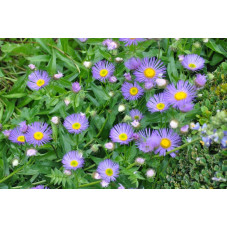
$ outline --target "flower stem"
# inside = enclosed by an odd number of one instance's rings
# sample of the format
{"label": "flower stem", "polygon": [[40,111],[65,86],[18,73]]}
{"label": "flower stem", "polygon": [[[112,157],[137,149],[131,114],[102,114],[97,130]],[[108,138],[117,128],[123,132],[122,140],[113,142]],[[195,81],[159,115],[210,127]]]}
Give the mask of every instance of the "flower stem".
{"label": "flower stem", "polygon": [[82,188],[90,186],[97,184],[101,182],[101,180],[93,182],[86,184],[80,185],[79,188]]}

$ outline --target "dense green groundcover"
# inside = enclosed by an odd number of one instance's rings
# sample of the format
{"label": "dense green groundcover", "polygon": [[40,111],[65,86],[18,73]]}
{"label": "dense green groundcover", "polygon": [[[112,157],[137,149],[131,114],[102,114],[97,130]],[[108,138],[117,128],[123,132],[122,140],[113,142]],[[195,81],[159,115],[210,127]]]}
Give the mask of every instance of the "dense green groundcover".
{"label": "dense green groundcover", "polygon": [[[149,189],[154,188],[226,188],[227,152],[220,144],[220,139],[207,147],[203,144],[199,130],[190,130],[185,135],[180,132],[181,127],[192,122],[199,122],[201,126],[206,123],[210,127],[222,131],[226,130],[227,120],[226,116],[227,72],[227,39],[147,39],[137,45],[126,46],[117,39],[112,39],[118,44],[118,48],[114,50],[108,50],[102,43],[105,39],[90,38],[85,42],[75,39],[24,39],[0,39],[0,121],[1,125],[0,134],[0,188],[5,189],[19,188],[25,189],[41,185],[52,189],[67,188],[103,188],[99,179],[95,179],[94,174],[99,163],[105,159],[109,158],[120,165],[120,173],[116,180],[110,183],[106,188],[117,189],[121,183],[125,188]],[[194,109],[189,112],[183,113],[172,108],[163,113],[150,113],[146,106],[147,100],[156,93],[163,92],[162,88],[155,87],[146,92],[138,101],[128,101],[123,98],[121,91],[121,87],[125,80],[124,74],[131,71],[125,67],[124,62],[133,56],[142,59],[146,57],[155,57],[161,60],[167,68],[165,79],[170,83],[176,83],[180,80],[189,80],[193,85],[196,73],[183,68],[178,58],[179,55],[186,55],[193,53],[205,58],[205,66],[199,73],[207,75],[207,81],[205,87],[197,91]],[[176,157],[172,158],[169,154],[162,156],[141,152],[136,146],[134,141],[126,145],[115,144],[114,151],[107,150],[104,145],[110,141],[109,135],[112,127],[116,124],[127,121],[130,125],[129,111],[135,108],[139,109],[144,116],[140,123],[140,128],[135,131],[146,128],[157,129],[169,127],[170,120],[177,120],[179,125],[175,130],[181,137],[182,145]],[[22,120],[30,124],[36,121],[47,122],[52,129],[52,140],[43,146],[35,147],[38,151],[37,156],[28,157],[25,152],[34,146],[27,144],[19,145],[11,142],[1,131],[7,130],[17,127]],[[91,69],[83,61],[91,62],[92,66],[100,60],[107,60],[115,65],[114,75],[118,81],[114,83],[107,82],[103,83],[93,78]],[[86,113],[89,123],[89,129],[77,135],[71,134],[63,127],[64,119],[71,113]],[[28,76],[33,72],[27,65],[34,64],[37,70],[46,70],[52,79],[49,85],[37,91],[33,91],[27,87]],[[82,153],[85,161],[84,167],[66,174],[61,161],[64,155],[71,150],[76,150]],[[75,81],[79,82],[82,88],[80,92],[76,93],[72,91],[72,85]],[[134,163],[137,157],[145,158],[145,162],[142,166]],[[54,81],[53,76],[59,72],[63,73],[63,77]],[[60,118],[60,124],[54,124],[51,120],[55,116]],[[152,168],[154,176],[148,177],[146,172]],[[125,104],[125,111],[119,112],[120,104]],[[70,102],[67,106],[65,100]]]}

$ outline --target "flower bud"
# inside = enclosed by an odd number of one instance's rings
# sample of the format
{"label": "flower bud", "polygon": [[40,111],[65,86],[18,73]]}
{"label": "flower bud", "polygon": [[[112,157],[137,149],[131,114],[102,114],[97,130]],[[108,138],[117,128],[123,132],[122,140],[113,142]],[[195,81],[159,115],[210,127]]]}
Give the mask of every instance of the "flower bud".
{"label": "flower bud", "polygon": [[206,76],[205,75],[197,74],[195,80],[194,79],[195,85],[199,88],[200,88],[205,86],[207,79],[206,81]]}
{"label": "flower bud", "polygon": [[170,123],[170,127],[174,129],[178,128],[179,124],[180,123],[176,120],[171,120]]}
{"label": "flower bud", "polygon": [[145,86],[144,84],[146,90],[149,90],[153,88],[154,86],[153,82],[149,81],[150,82],[145,82]]}
{"label": "flower bud", "polygon": [[29,64],[28,67],[32,70],[33,70],[37,67],[33,64]]}
{"label": "flower bud", "polygon": [[31,148],[26,151],[26,154],[29,158],[31,156],[35,156],[36,155],[38,151],[35,149]]}
{"label": "flower bud", "polygon": [[209,79],[209,80],[213,80],[214,79],[214,75],[212,73],[208,73],[207,75]]}
{"label": "flower bud", "polygon": [[14,158],[12,161],[12,166],[15,167],[19,165],[19,159],[18,158]]}
{"label": "flower bud", "polygon": [[27,126],[26,121],[24,121],[19,124],[20,128],[20,131],[24,133],[26,133],[26,132],[28,128],[28,124]]}
{"label": "flower bud", "polygon": [[60,118],[56,116],[55,116],[51,118],[51,122],[55,124],[59,124],[60,120]]}
{"label": "flower bud", "polygon": [[5,137],[9,137],[12,130],[11,129],[9,130],[4,130],[3,133],[5,136]]}
{"label": "flower bud", "polygon": [[64,76],[59,70],[58,73],[53,76],[54,79],[57,80]]}
{"label": "flower bud", "polygon": [[148,171],[147,169],[146,175],[149,179],[150,178],[154,177],[156,173],[155,170],[151,169],[149,169]]}
{"label": "flower bud", "polygon": [[65,169],[64,172],[65,175],[70,176],[72,174],[71,170],[69,170]]}
{"label": "flower bud", "polygon": [[93,179],[94,179],[98,180],[102,178],[101,177],[98,172],[94,172],[92,175]]}
{"label": "flower bud", "polygon": [[207,38],[203,38],[203,42],[206,43],[210,40]]}
{"label": "flower bud", "polygon": [[69,98],[65,98],[64,101],[67,107],[70,103],[70,99]]}
{"label": "flower bud", "polygon": [[201,44],[198,42],[196,42],[192,45],[194,45],[194,47],[198,49],[201,48]]}
{"label": "flower bud", "polygon": [[132,122],[131,121],[131,125],[135,128],[139,128],[140,126],[140,125],[139,121],[135,120]]}
{"label": "flower bud", "polygon": [[118,63],[123,61],[123,58],[117,57],[116,56],[115,61]]}
{"label": "flower bud", "polygon": [[123,118],[123,122],[128,122],[132,121],[132,117],[128,115],[125,115],[124,120]]}
{"label": "flower bud", "polygon": [[98,144],[93,144],[91,148],[91,149],[93,152],[97,152],[99,150],[99,146],[101,145]]}
{"label": "flower bud", "polygon": [[100,184],[101,184],[102,187],[108,187],[109,185],[109,183],[103,180],[102,180]]}
{"label": "flower bud", "polygon": [[115,96],[114,95],[114,92],[112,91],[111,91],[107,94],[111,97]]}
{"label": "flower bud", "polygon": [[184,59],[184,55],[178,55],[178,58],[181,63]]}
{"label": "flower bud", "polygon": [[189,125],[184,125],[186,126],[181,127],[180,132],[184,134],[188,133],[189,129]]}
{"label": "flower bud", "polygon": [[111,150],[115,149],[114,148],[114,143],[110,142],[108,143],[107,143],[104,145],[106,149]]}
{"label": "flower bud", "polygon": [[117,82],[117,78],[114,76],[112,76],[109,78],[109,82],[113,83]]}
{"label": "flower bud", "polygon": [[165,88],[167,85],[167,81],[165,79],[159,78],[157,80],[156,78],[156,83],[159,88]]}
{"label": "flower bud", "polygon": [[121,112],[125,111],[126,108],[124,104],[120,104],[118,107],[118,111]]}
{"label": "flower bud", "polygon": [[78,93],[81,89],[81,87],[79,83],[78,82],[74,82],[73,84],[72,82],[72,90],[74,93]]}
{"label": "flower bud", "polygon": [[90,116],[94,117],[95,115],[96,117],[97,111],[93,110],[91,111],[90,112]]}
{"label": "flower bud", "polygon": [[89,69],[90,67],[91,69],[92,63],[93,62],[86,61],[84,61],[83,64],[85,67]]}
{"label": "flower bud", "polygon": [[131,81],[132,79],[130,73],[125,73],[124,76],[126,80]]}
{"label": "flower bud", "polygon": [[145,159],[140,157],[137,157],[135,161],[136,164],[139,165],[143,165],[145,163]]}

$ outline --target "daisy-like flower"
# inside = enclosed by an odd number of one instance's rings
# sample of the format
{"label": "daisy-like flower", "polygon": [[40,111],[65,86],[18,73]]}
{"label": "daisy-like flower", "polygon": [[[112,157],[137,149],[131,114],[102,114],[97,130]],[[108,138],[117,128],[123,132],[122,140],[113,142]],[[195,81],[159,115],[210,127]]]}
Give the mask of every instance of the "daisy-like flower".
{"label": "daisy-like flower", "polygon": [[187,81],[183,81],[181,80],[177,82],[176,88],[174,84],[169,84],[166,89],[165,93],[164,93],[167,100],[174,108],[178,108],[183,104],[192,102],[196,95],[196,87],[192,85]]}
{"label": "daisy-like flower", "polygon": [[30,125],[29,126],[26,135],[26,140],[29,144],[33,144],[35,147],[35,145],[40,146],[49,142],[52,138],[51,139],[52,130],[49,128],[47,123],[35,122]]}
{"label": "daisy-like flower", "polygon": [[32,90],[38,90],[44,87],[49,84],[50,78],[47,72],[45,71],[40,71],[42,70],[38,71],[38,70],[30,74],[28,78],[30,80],[27,82],[27,86]]}
{"label": "daisy-like flower", "polygon": [[9,139],[11,141],[14,143],[20,144],[24,144],[26,140],[25,135],[20,129],[20,127],[18,127],[14,129],[10,132]]}
{"label": "daisy-like flower", "polygon": [[82,168],[84,164],[84,160],[82,156],[82,154],[81,154],[77,151],[70,151],[64,155],[62,160],[63,166],[65,169],[70,170],[75,170],[79,168]]}
{"label": "daisy-like flower", "polygon": [[124,66],[131,70],[136,70],[141,64],[141,62],[140,58],[135,58],[133,57],[129,59],[124,63],[126,65]]}
{"label": "daisy-like flower", "polygon": [[125,46],[136,45],[138,45],[139,42],[145,41],[145,39],[143,38],[120,38],[119,41],[121,41],[125,43]]}
{"label": "daisy-like flower", "polygon": [[139,139],[136,143],[138,149],[145,153],[151,152],[155,150],[159,145],[160,144],[160,140],[159,137],[153,132],[152,134],[150,129],[145,129],[140,131],[139,132]]}
{"label": "daisy-like flower", "polygon": [[168,109],[170,105],[166,98],[164,93],[159,93],[161,94],[157,94],[150,98],[147,104],[148,109],[151,113],[158,112],[162,112]]}
{"label": "daisy-like flower", "polygon": [[133,128],[129,125],[126,123],[121,123],[116,125],[111,129],[110,133],[110,137],[113,142],[117,142],[121,144],[128,144],[129,142],[133,140]]}
{"label": "daisy-like flower", "polygon": [[140,121],[143,117],[142,113],[137,109],[134,109],[130,111],[130,115],[133,120],[135,120]]}
{"label": "daisy-like flower", "polygon": [[134,84],[126,82],[122,85],[122,93],[125,99],[128,100],[135,100],[140,98],[144,93],[143,87],[142,89],[136,82]]}
{"label": "daisy-like flower", "polygon": [[[163,128],[165,129],[160,129],[159,131],[155,131],[155,134],[159,137],[160,141],[160,145],[155,152],[155,154],[158,154],[158,152],[160,156],[165,156],[166,152],[170,151],[175,148],[179,146],[181,144],[181,140],[180,136],[171,129],[167,129]],[[173,158],[174,157],[176,156],[175,152],[179,152],[177,151],[174,152],[170,154]]]}
{"label": "daisy-like flower", "polygon": [[196,71],[202,69],[204,66],[205,60],[201,57],[196,54],[190,54],[185,56],[181,63],[183,66],[185,68],[192,71]]}
{"label": "daisy-like flower", "polygon": [[101,82],[105,82],[107,79],[113,75],[115,68],[115,66],[113,64],[106,61],[99,61],[99,62],[95,64],[92,68],[92,73],[94,78],[100,80]]}
{"label": "daisy-like flower", "polygon": [[106,160],[105,160],[99,163],[97,170],[97,171],[103,180],[109,183],[111,181],[115,181],[119,174],[119,165],[116,163],[109,159],[108,159]]}
{"label": "daisy-like flower", "polygon": [[30,188],[33,189],[49,189],[43,185],[39,185],[35,187]]}
{"label": "daisy-like flower", "polygon": [[155,82],[156,79],[161,76],[166,72],[166,68],[162,62],[154,57],[150,58],[144,58],[141,64],[138,68],[134,73],[135,77],[136,75],[136,80],[140,82],[146,82],[150,81]]}
{"label": "daisy-like flower", "polygon": [[80,133],[88,128],[89,124],[88,120],[84,114],[83,116],[80,112],[80,114],[74,114],[67,116],[63,124],[66,129],[71,133],[79,134]]}

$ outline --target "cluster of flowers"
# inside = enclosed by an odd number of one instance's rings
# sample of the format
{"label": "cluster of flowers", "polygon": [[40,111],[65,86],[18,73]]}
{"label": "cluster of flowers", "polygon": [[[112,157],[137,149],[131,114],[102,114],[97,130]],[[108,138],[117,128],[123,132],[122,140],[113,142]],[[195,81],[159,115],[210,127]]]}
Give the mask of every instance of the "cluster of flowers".
{"label": "cluster of flowers", "polygon": [[[156,94],[150,98],[147,104],[147,108],[152,113],[157,112],[161,113],[172,107],[184,112],[192,111],[194,105],[193,102],[196,96],[196,90],[204,86],[206,82],[206,75],[197,74],[195,80],[195,85],[191,85],[188,81],[184,81],[180,80],[176,85],[174,83],[167,85],[167,80],[164,79],[166,68],[162,61],[154,57],[145,59],[131,58],[125,62],[125,66],[133,72],[134,77],[129,73],[124,73],[125,81],[121,87],[122,94],[127,101],[136,100],[140,98],[144,95],[145,91],[157,86],[164,89],[163,93]],[[181,141],[180,136],[171,129],[164,128],[159,130],[143,129],[135,133],[133,127],[138,128],[139,122],[144,116],[137,108],[130,111],[131,118],[133,119],[132,126],[127,123],[120,123],[111,128],[110,135],[111,142],[105,144],[106,149],[114,150],[114,143],[125,145],[134,140],[139,150],[145,153],[150,152],[161,155],[165,155],[167,151],[169,151],[180,145]],[[19,127],[15,128],[11,132],[5,131],[4,134],[8,134],[10,140],[15,143],[22,144],[26,142],[35,146],[40,146],[50,141],[52,132],[46,123],[35,122],[26,126],[26,122],[22,122]],[[119,174],[119,164],[108,159],[99,163],[94,179],[102,179],[101,186],[106,187],[111,181],[115,181]],[[92,67],[93,77],[101,82],[106,82],[107,80],[112,83],[116,83],[117,79],[114,75],[115,68],[114,64],[104,61],[100,61]],[[66,119],[63,124],[69,133],[77,134],[86,130],[89,126],[88,118],[82,113],[69,115]],[[82,155],[79,151],[70,151],[64,155],[62,162],[66,171],[75,170],[83,167],[85,161]],[[46,71],[35,70],[29,76],[27,85],[32,90],[38,90],[48,85],[51,79]],[[201,70],[204,66],[204,59],[195,54],[190,55],[186,55],[181,62],[184,68],[193,71]],[[145,40],[136,38],[123,38],[119,40],[124,42],[126,46],[134,44],[135,45]],[[102,43],[110,50],[117,48],[118,44],[111,39],[107,39]],[[76,82],[72,84],[72,91],[78,93],[81,89],[80,83]],[[52,78],[59,79],[64,75],[59,72]],[[144,164],[144,158],[137,158],[138,164]],[[154,171],[150,169],[146,176],[154,175]],[[176,153],[169,153],[172,157],[176,157]],[[84,43],[87,38],[83,38],[79,40]],[[30,69],[34,70],[36,66],[30,65]],[[56,123],[59,119],[51,119]],[[140,85],[144,83],[144,88]],[[120,188],[124,187],[120,184]],[[186,124],[185,128],[189,127]],[[40,188],[40,185],[35,188]]]}

